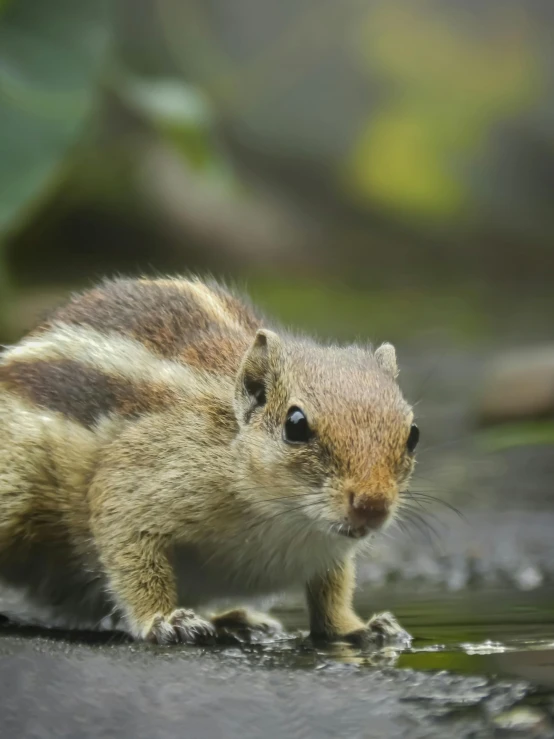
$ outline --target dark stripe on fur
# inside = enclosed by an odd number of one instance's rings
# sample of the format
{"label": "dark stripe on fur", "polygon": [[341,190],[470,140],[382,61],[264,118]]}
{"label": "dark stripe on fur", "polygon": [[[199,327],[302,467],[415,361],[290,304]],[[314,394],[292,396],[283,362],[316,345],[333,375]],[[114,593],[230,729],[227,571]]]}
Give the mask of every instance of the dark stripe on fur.
{"label": "dark stripe on fur", "polygon": [[99,418],[115,411],[126,417],[132,417],[145,412],[154,411],[175,402],[175,398],[169,389],[163,386],[141,385],[131,383],[121,378],[111,376],[72,360],[61,360],[53,361],[40,360],[32,362],[13,362],[0,367],[0,382],[34,404],[49,410],[61,413],[87,427],[92,427]]}
{"label": "dark stripe on fur", "polygon": [[192,291],[186,289],[186,282],[173,284],[169,281],[156,281],[124,279],[105,283],[99,287],[74,297],[51,317],[49,322],[40,327],[39,331],[44,331],[56,321],[71,324],[88,326],[103,333],[114,332],[137,340],[159,356],[180,360],[209,371],[224,372],[236,372],[240,358],[252,339],[260,321],[248,307],[221,287],[209,286],[215,297],[220,299],[228,313],[240,326],[235,330],[219,323],[204,310]]}

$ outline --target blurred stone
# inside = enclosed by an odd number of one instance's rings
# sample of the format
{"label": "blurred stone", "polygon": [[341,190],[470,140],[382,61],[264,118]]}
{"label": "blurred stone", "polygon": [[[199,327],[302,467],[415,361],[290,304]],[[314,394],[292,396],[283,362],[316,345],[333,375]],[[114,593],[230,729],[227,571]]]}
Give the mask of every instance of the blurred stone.
{"label": "blurred stone", "polygon": [[542,585],[544,578],[542,574],[538,568],[531,565],[518,570],[514,575],[515,582],[519,589],[524,590],[532,590]]}
{"label": "blurred stone", "polygon": [[550,345],[527,350],[520,350],[503,355],[494,360],[487,370],[478,410],[479,421],[483,424],[489,424],[521,420],[543,418],[550,415],[554,417],[554,346]]}
{"label": "blurred stone", "polygon": [[536,708],[528,706],[521,706],[496,716],[493,720],[494,724],[498,729],[511,732],[525,732],[528,737],[528,732],[532,732],[543,731],[548,728],[548,718],[542,711]]}

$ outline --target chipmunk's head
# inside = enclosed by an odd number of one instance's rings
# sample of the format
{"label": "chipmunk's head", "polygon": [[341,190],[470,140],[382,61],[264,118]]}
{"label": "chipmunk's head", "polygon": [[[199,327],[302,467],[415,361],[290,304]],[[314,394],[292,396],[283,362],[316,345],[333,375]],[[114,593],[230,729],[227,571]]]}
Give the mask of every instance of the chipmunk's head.
{"label": "chipmunk's head", "polygon": [[268,516],[279,515],[283,524],[302,521],[334,536],[361,537],[386,525],[396,510],[400,493],[405,490],[414,466],[414,453],[419,434],[411,408],[404,399],[396,382],[397,370],[395,351],[391,344],[384,344],[374,352],[357,347],[325,347],[279,336],[272,331],[261,329],[243,359],[236,382],[235,407],[240,430],[237,439],[237,473],[252,504],[261,506]]}

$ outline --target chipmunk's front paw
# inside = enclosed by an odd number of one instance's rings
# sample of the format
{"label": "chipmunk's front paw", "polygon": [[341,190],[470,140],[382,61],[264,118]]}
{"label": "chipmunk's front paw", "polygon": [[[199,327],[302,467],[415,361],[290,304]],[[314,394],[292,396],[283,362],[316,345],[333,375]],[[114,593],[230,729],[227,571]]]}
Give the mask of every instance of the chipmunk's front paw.
{"label": "chipmunk's front paw", "polygon": [[346,635],[344,639],[357,646],[364,648],[379,648],[386,645],[395,646],[401,648],[405,648],[410,646],[412,639],[411,635],[402,628],[394,616],[388,612],[374,615],[369,621],[365,628],[357,630]]}
{"label": "chipmunk's front paw", "polygon": [[280,622],[265,614],[243,609],[235,609],[211,618],[211,622],[217,630],[219,640],[224,641],[235,638],[241,641],[252,641],[256,635],[273,635],[283,630]]}
{"label": "chipmunk's front paw", "polygon": [[147,641],[159,644],[181,643],[200,644],[214,642],[216,630],[210,622],[199,617],[191,609],[175,609],[167,618],[159,614],[155,616],[142,637]]}

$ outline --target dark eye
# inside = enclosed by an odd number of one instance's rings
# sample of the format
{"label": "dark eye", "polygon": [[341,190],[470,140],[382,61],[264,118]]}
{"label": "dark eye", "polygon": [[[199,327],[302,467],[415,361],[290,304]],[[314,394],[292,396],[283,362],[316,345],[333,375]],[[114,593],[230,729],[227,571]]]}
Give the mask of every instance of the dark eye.
{"label": "dark eye", "polygon": [[414,453],[419,440],[420,434],[418,426],[416,424],[412,424],[411,426],[409,435],[407,441],[407,448],[410,453]]}
{"label": "dark eye", "polygon": [[306,443],[311,439],[312,433],[305,415],[300,408],[294,406],[289,409],[285,423],[283,433],[284,440],[289,443]]}

